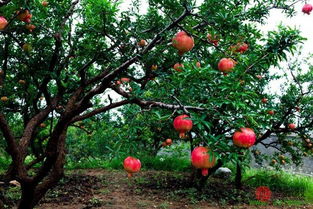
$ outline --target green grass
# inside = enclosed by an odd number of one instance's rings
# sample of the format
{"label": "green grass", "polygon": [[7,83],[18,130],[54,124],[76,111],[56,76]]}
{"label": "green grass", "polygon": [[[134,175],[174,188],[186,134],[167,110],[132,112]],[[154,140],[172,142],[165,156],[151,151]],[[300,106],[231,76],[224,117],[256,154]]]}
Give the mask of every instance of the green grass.
{"label": "green grass", "polygon": [[313,192],[312,194],[313,188],[313,178],[305,176],[299,175],[290,174],[282,171],[273,171],[261,169],[250,169],[246,170],[243,176],[243,183],[254,187],[263,186],[267,186],[273,191],[281,192],[288,195],[296,196],[301,197],[312,198]]}
{"label": "green grass", "polygon": [[[141,164],[143,169],[163,170],[170,171],[184,171],[189,170],[190,167],[191,169],[191,165],[188,159],[184,158],[170,157],[161,157],[143,156],[145,157],[140,157]],[[116,158],[109,160],[97,158],[89,158],[87,159],[81,160],[77,162],[69,161],[68,161],[66,165],[66,169],[92,169],[96,168],[115,169],[122,169],[123,167],[123,162],[124,158]]]}

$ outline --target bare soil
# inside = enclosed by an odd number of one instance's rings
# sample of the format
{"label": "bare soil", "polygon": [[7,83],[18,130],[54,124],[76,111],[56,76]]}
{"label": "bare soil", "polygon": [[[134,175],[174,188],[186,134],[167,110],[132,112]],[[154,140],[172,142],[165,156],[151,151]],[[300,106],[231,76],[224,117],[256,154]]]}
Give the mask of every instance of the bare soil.
{"label": "bare soil", "polygon": [[[188,208],[192,209],[235,208],[263,208],[265,209],[288,208],[292,209],[299,208],[313,209],[313,205],[309,205],[296,198],[291,197],[287,197],[282,194],[273,192],[272,200],[267,203],[255,202],[254,195],[255,188],[244,187],[241,191],[236,190],[233,185],[223,179],[211,178],[203,190],[199,191],[190,184],[190,173],[181,173],[158,171],[143,171],[137,174],[132,178],[128,179],[126,173],[122,171],[110,171],[98,169],[94,170],[78,170],[72,171],[50,192],[46,196],[41,202],[37,209],[89,209],[93,208],[104,209],[181,209]],[[277,204],[288,198],[288,203]]]}

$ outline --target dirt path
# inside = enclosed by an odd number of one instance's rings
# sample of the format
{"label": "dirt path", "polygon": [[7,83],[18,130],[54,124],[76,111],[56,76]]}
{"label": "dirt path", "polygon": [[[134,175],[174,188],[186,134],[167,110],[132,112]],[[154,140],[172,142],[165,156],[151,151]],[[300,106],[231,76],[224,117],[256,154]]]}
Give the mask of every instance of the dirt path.
{"label": "dirt path", "polygon": [[[149,171],[141,172],[131,179],[127,178],[125,172],[121,171],[107,171],[106,170],[77,170],[71,173],[51,192],[46,197],[36,209],[89,209],[93,208],[114,209],[182,209],[186,208],[191,209],[236,208],[264,208],[268,209],[279,208],[300,208],[313,209],[313,206],[297,204],[293,205],[276,206],[270,205],[261,206],[257,203],[252,205],[245,204],[246,200],[240,201],[240,195],[238,204],[228,204],[233,200],[224,201],[223,195],[229,195],[227,189],[222,186],[219,188],[221,184],[211,185],[212,194],[208,190],[200,195],[208,195],[201,197],[196,190],[187,184],[188,178],[187,174],[169,172]],[[245,193],[250,192],[246,189]]]}

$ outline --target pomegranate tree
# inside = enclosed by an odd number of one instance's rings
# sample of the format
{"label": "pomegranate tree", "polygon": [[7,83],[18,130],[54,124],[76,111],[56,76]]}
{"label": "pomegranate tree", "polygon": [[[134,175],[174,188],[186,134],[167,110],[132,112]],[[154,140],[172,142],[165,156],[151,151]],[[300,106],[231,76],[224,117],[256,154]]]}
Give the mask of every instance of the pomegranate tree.
{"label": "pomegranate tree", "polygon": [[248,128],[240,128],[240,130],[235,132],[233,136],[233,141],[234,145],[235,145],[242,148],[248,148],[252,146],[253,146],[256,141],[256,135],[253,130],[254,129]]}
{"label": "pomegranate tree", "polygon": [[209,149],[205,147],[200,146],[198,147],[197,147],[192,151],[191,156],[192,165],[197,168],[202,170],[202,174],[203,176],[207,176],[208,174],[208,169],[213,167],[215,164],[216,160],[214,156],[215,155],[210,156],[209,151]]}
{"label": "pomegranate tree", "polygon": [[191,119],[185,119],[190,117],[187,115],[179,115],[181,116],[177,116],[174,120],[173,125],[175,129],[175,130],[179,132],[179,137],[182,138],[186,138],[185,133],[191,130],[193,125],[193,123]]}
{"label": "pomegranate tree", "polygon": [[182,32],[178,32],[172,40],[172,45],[177,49],[179,54],[182,55],[186,52],[190,51],[194,46],[194,41],[193,37],[189,36],[185,31],[180,31]]}
{"label": "pomegranate tree", "polygon": [[139,172],[141,167],[141,163],[139,159],[129,156],[130,157],[125,158],[123,165],[125,170],[128,174],[129,179],[131,176],[132,178],[133,173]]}

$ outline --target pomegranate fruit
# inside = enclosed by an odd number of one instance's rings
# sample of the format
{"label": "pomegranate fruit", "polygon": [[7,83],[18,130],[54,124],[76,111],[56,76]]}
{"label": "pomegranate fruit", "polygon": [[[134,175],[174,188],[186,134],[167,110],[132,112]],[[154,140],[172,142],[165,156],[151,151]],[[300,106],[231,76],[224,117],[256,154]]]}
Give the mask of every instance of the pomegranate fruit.
{"label": "pomegranate fruit", "polygon": [[209,151],[209,149],[205,147],[200,146],[198,147],[197,147],[192,151],[191,156],[192,165],[197,168],[202,170],[202,174],[203,176],[207,176],[208,174],[208,168],[212,168],[215,164],[216,160],[214,156],[210,156]]}
{"label": "pomegranate fruit", "polygon": [[146,46],[147,44],[148,43],[144,40],[140,40],[138,43],[139,46],[142,47]]}
{"label": "pomegranate fruit", "polygon": [[196,65],[197,68],[201,68],[201,63],[199,62],[197,62]]}
{"label": "pomegranate fruit", "polygon": [[6,102],[9,100],[8,97],[4,96],[0,98],[1,101]]}
{"label": "pomegranate fruit", "polygon": [[248,44],[244,43],[238,43],[236,46],[236,50],[234,51],[241,53],[243,53],[247,51],[249,47]]}
{"label": "pomegranate fruit", "polygon": [[293,130],[294,128],[295,130],[296,126],[294,123],[290,123],[289,125],[288,123],[288,128]]}
{"label": "pomegranate fruit", "polygon": [[176,63],[173,67],[173,69],[177,71],[178,72],[182,72],[184,67],[184,65],[179,63]]}
{"label": "pomegranate fruit", "polygon": [[194,46],[194,41],[193,37],[189,36],[186,32],[182,31],[180,32],[178,32],[172,40],[172,45],[177,49],[179,54],[182,55],[186,52],[190,51]]}
{"label": "pomegranate fruit", "polygon": [[191,119],[184,119],[190,117],[187,115],[179,115],[181,116],[177,116],[174,120],[173,125],[175,129],[175,130],[179,132],[179,137],[182,138],[186,138],[185,133],[191,130],[193,125],[193,123]]}
{"label": "pomegranate fruit", "polygon": [[312,12],[313,6],[310,4],[305,4],[302,9],[302,12],[306,14],[310,15],[311,10]]}
{"label": "pomegranate fruit", "polygon": [[3,30],[5,27],[6,29],[6,27],[8,23],[6,19],[2,16],[0,16],[0,30]]}
{"label": "pomegranate fruit", "polygon": [[156,65],[152,65],[150,69],[154,71],[155,70],[157,70],[158,66]]}
{"label": "pomegranate fruit", "polygon": [[130,81],[130,78],[122,78],[120,79],[121,83],[126,83]]}
{"label": "pomegranate fruit", "polygon": [[42,2],[42,6],[47,7],[49,3],[50,2],[44,1]]}
{"label": "pomegranate fruit", "polygon": [[235,67],[235,63],[233,59],[229,58],[223,58],[219,61],[218,65],[218,69],[222,72],[226,73],[231,72],[234,67]]}
{"label": "pomegranate fruit", "polygon": [[17,19],[18,19],[24,22],[29,23],[31,22],[32,14],[30,14],[29,10],[24,10],[16,12],[18,13]]}
{"label": "pomegranate fruit", "polygon": [[256,135],[253,130],[254,129],[248,128],[240,128],[240,130],[235,132],[233,136],[233,142],[236,146],[244,148],[248,148],[254,145],[254,144],[256,140]]}
{"label": "pomegranate fruit", "polygon": [[269,110],[268,113],[270,115],[274,115],[274,111],[273,110]]}
{"label": "pomegranate fruit", "polygon": [[126,158],[125,158],[123,163],[124,169],[128,174],[129,179],[131,176],[132,178],[133,173],[135,173],[139,171],[140,171],[141,165],[141,163],[139,159],[129,156]]}
{"label": "pomegranate fruit", "polygon": [[24,80],[19,80],[18,83],[22,85],[26,84],[26,81]]}
{"label": "pomegranate fruit", "polygon": [[256,76],[260,81],[263,77],[261,75],[256,75]]}
{"label": "pomegranate fruit", "polygon": [[166,139],[165,143],[168,145],[171,145],[172,143],[172,139],[168,138],[170,139]]}
{"label": "pomegranate fruit", "polygon": [[209,34],[207,36],[208,41],[214,45],[214,46],[218,46],[219,39],[218,38],[216,35],[212,36],[213,35]]}
{"label": "pomegranate fruit", "polygon": [[162,142],[161,145],[163,147],[167,146],[166,142]]}
{"label": "pomegranate fruit", "polygon": [[268,102],[268,99],[266,98],[262,98],[261,102],[265,104],[266,103]]}
{"label": "pomegranate fruit", "polygon": [[31,32],[36,28],[36,26],[31,24],[28,24],[24,27]]}

